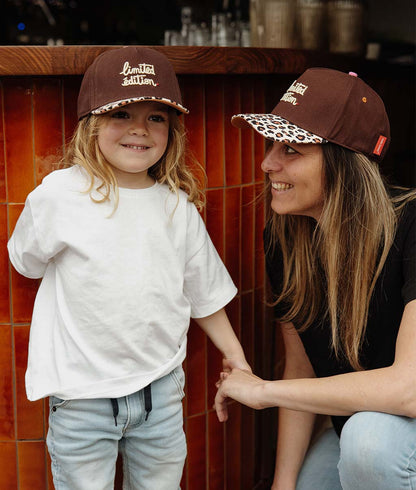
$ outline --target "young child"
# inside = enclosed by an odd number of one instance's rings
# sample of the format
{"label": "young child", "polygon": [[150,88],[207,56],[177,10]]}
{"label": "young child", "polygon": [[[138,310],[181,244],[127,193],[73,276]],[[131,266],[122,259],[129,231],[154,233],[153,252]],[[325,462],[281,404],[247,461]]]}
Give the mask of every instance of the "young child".
{"label": "young child", "polygon": [[155,50],[138,46],[104,51],[85,72],[78,100],[79,123],[66,155],[68,167],[51,173],[29,196],[8,245],[10,260],[18,272],[30,278],[42,278],[35,302],[30,337],[26,387],[29,400],[50,396],[50,415],[47,442],[52,462],[55,489],[86,490],[113,489],[117,454],[123,452],[124,488],[170,490],[179,488],[186,452],[182,413],[184,375],[181,365],[186,353],[186,338],[191,316],[223,353],[225,368],[249,369],[242,349],[223,308],[236,295],[236,289],[212,243],[196,207],[203,204],[202,194],[184,161],[184,132],[177,113],[189,113],[183,105],[176,76],[167,58]]}

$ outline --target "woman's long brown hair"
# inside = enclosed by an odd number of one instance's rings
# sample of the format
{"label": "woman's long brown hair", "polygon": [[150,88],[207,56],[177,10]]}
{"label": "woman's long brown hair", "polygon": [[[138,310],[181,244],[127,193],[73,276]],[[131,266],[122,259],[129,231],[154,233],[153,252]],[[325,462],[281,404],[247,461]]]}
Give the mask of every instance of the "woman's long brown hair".
{"label": "woman's long brown hair", "polygon": [[[416,194],[413,190],[393,199],[388,194],[377,164],[363,155],[333,144],[323,144],[324,200],[323,210],[318,222],[308,217],[271,214],[271,242],[278,240],[282,249],[284,265],[283,287],[274,304],[284,302],[292,306],[280,321],[285,322],[294,322],[302,332],[319,316],[323,314],[329,317],[332,330],[332,345],[337,357],[345,356],[354,369],[361,370],[360,351],[365,336],[370,300],[377,280],[381,272],[394,239],[398,218],[405,202],[416,198]],[[323,290],[323,273],[327,291]]]}

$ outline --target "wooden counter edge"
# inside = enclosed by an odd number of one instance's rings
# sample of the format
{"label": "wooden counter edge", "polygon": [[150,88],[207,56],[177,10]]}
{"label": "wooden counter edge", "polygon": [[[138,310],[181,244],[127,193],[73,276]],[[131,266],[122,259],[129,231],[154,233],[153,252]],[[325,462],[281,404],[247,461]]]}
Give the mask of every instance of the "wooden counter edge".
{"label": "wooden counter edge", "polygon": [[[177,74],[297,74],[312,66],[325,66],[347,71],[360,69],[366,61],[361,58],[343,55],[333,55],[323,52],[289,49],[257,48],[245,48],[174,46],[148,46],[164,53],[170,60]],[[121,46],[68,45],[66,46],[0,46],[0,76],[47,76],[82,75],[95,57],[106,50],[120,47]]]}

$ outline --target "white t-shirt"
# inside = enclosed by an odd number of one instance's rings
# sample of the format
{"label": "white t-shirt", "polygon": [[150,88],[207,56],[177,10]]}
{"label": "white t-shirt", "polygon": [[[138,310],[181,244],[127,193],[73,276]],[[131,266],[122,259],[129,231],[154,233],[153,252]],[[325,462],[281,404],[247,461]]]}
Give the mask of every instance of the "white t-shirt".
{"label": "white t-shirt", "polygon": [[115,213],[113,203],[94,203],[86,192],[87,182],[82,169],[77,166],[50,173],[28,197],[8,246],[10,260],[18,272],[30,278],[43,278],[36,297],[30,334],[28,365],[26,375],[26,388],[29,401],[52,395],[64,399],[83,398],[120,397],[134,392],[170,372],[184,360],[186,352],[186,338],[190,317],[201,318],[216,312],[227,304],[235,295],[237,290],[210,240],[203,222],[195,206],[187,200],[187,195],[181,190],[179,200],[166,186],[157,183],[148,189],[120,189],[119,203]]}

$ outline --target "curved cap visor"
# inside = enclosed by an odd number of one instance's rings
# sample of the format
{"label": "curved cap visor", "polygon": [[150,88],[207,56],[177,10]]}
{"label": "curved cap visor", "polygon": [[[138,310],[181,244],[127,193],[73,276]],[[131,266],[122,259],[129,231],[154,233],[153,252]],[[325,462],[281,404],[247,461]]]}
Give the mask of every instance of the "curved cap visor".
{"label": "curved cap visor", "polygon": [[264,137],[271,140],[281,142],[305,144],[320,144],[328,142],[325,139],[299,127],[293,124],[287,120],[279,116],[272,114],[239,114],[232,117],[231,121],[234,126],[242,129],[251,127]]}
{"label": "curved cap visor", "polygon": [[145,97],[138,97],[121,100],[110,103],[102,106],[98,108],[91,111],[92,114],[97,115],[105,113],[113,110],[133,103],[147,101],[152,101],[162,103],[172,107],[181,113],[188,114],[190,111],[180,104],[174,101],[165,98],[159,97],[143,96]]}

